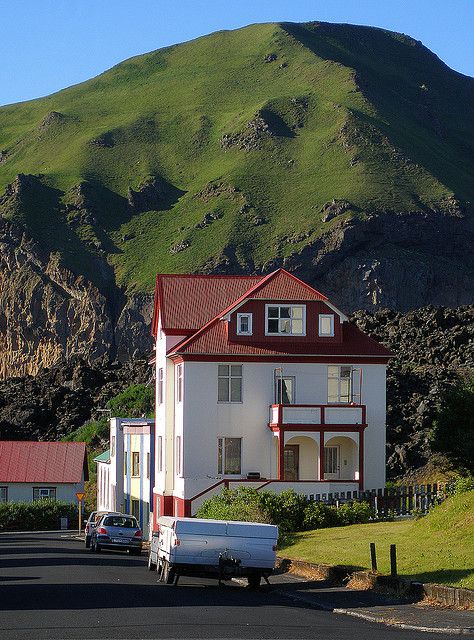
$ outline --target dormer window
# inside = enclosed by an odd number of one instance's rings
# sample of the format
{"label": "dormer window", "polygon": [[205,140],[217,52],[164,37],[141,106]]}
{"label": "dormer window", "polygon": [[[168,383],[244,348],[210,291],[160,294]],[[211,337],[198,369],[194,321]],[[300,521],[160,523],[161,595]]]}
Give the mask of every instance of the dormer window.
{"label": "dormer window", "polygon": [[319,337],[334,337],[334,314],[319,314]]}
{"label": "dormer window", "polygon": [[252,335],[252,313],[237,313],[237,335],[245,335],[249,336]]}
{"label": "dormer window", "polygon": [[266,335],[305,335],[306,328],[305,323],[305,317],[306,307],[303,305],[271,305],[266,305]]}

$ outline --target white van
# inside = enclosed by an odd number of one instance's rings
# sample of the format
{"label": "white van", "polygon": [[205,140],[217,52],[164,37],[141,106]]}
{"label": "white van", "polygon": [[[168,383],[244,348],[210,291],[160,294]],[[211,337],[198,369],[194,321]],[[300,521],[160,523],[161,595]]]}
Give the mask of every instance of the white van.
{"label": "white van", "polygon": [[159,572],[161,581],[170,584],[178,581],[179,575],[198,576],[216,576],[220,580],[227,580],[235,576],[247,577],[250,587],[259,586],[262,576],[267,580],[273,571],[276,559],[276,548],[278,537],[278,527],[266,524],[164,516],[158,519],[159,532],[153,532],[148,563],[149,570],[155,569]]}

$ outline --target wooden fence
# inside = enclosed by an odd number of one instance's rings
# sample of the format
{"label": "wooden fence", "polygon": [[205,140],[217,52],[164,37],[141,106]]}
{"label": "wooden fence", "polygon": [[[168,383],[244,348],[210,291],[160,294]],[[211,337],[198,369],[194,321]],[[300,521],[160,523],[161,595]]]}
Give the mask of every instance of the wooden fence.
{"label": "wooden fence", "polygon": [[383,517],[408,515],[416,512],[424,514],[428,512],[431,507],[443,501],[446,496],[447,488],[447,483],[436,483],[424,485],[404,485],[394,488],[377,489],[362,491],[339,492],[324,494],[316,494],[313,500],[337,505],[351,501],[361,501],[368,502],[373,508],[378,517]]}

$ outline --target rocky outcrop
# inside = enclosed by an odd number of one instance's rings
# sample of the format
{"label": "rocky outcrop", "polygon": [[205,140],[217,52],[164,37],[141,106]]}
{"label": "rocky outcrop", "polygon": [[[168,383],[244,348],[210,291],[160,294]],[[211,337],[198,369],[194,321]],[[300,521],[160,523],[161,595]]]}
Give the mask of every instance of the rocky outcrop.
{"label": "rocky outcrop", "polygon": [[0,378],[16,375],[35,374],[39,368],[52,365],[61,359],[79,354],[93,361],[107,356],[113,343],[113,329],[106,300],[96,287],[81,276],[77,276],[63,266],[56,254],[43,254],[37,246],[20,227],[0,218],[0,354]]}
{"label": "rocky outcrop", "polygon": [[123,364],[116,362],[97,365],[91,365],[79,358],[72,358],[67,362],[61,362],[50,368],[40,370],[36,376],[26,376],[11,378],[0,383],[0,439],[39,440],[56,440],[70,433],[81,426],[87,421],[104,417],[104,413],[97,410],[105,408],[107,401],[131,385],[141,383],[150,383],[151,368],[145,361],[129,361]]}
{"label": "rocky outcrop", "polygon": [[395,356],[388,365],[387,378],[387,458],[388,472],[392,477],[401,476],[423,465],[430,459],[431,453],[427,437],[444,393],[474,371],[474,304],[456,309],[428,307],[404,314],[386,310],[380,310],[372,314],[364,311],[357,311],[351,318],[362,330],[391,349]]}

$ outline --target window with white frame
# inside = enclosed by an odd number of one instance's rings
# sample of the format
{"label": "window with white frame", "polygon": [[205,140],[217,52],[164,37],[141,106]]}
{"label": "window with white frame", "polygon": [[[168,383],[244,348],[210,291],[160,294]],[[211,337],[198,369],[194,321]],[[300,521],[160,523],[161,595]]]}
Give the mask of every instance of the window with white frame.
{"label": "window with white frame", "polygon": [[131,457],[131,475],[134,477],[139,477],[140,475],[140,453],[138,452],[132,452]]}
{"label": "window with white frame", "polygon": [[115,455],[115,449],[116,437],[114,436],[112,436],[111,441],[111,456],[114,457]]}
{"label": "window with white frame", "polygon": [[241,475],[241,438],[227,437],[218,437],[218,474],[225,475]]}
{"label": "window with white frame", "polygon": [[126,451],[124,453],[124,475],[127,476],[128,472],[128,455]]}
{"label": "window with white frame", "polygon": [[334,366],[330,365],[328,368],[328,403],[347,403],[352,402],[352,366]]}
{"label": "window with white frame", "polygon": [[237,313],[237,335],[252,335],[252,313]]}
{"label": "window with white frame", "polygon": [[274,402],[278,404],[293,404],[296,402],[295,395],[295,376],[290,376],[282,375],[279,370],[275,370],[274,377]]}
{"label": "window with white frame", "polygon": [[3,486],[1,487],[0,488],[0,503],[3,503],[8,501],[8,487],[4,486]]}
{"label": "window with white frame", "polygon": [[157,392],[157,403],[162,405],[163,401],[163,368],[159,368],[158,371]]}
{"label": "window with white frame", "polygon": [[334,314],[319,314],[319,337],[334,337]]}
{"label": "window with white frame", "polygon": [[303,305],[266,305],[266,335],[305,335],[306,330],[305,319],[306,307]]}
{"label": "window with white frame", "polygon": [[56,487],[33,487],[33,500],[48,499],[56,500]]}
{"label": "window with white frame", "polygon": [[151,453],[147,452],[146,457],[146,476],[148,480],[150,477],[150,454]]}
{"label": "window with white frame", "polygon": [[242,403],[242,365],[218,365],[218,402],[227,403]]}
{"label": "window with white frame", "polygon": [[176,436],[176,440],[175,441],[176,443],[175,458],[176,474],[180,476],[182,475],[182,443],[181,436]]}
{"label": "window with white frame", "polygon": [[183,393],[183,365],[179,363],[176,367],[176,402],[180,403],[181,401],[182,403]]}
{"label": "window with white frame", "polygon": [[157,441],[157,453],[156,451],[157,459],[157,471],[160,472],[163,470],[162,455],[163,457],[162,436],[158,436]]}

